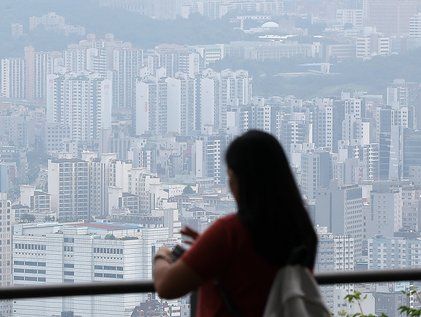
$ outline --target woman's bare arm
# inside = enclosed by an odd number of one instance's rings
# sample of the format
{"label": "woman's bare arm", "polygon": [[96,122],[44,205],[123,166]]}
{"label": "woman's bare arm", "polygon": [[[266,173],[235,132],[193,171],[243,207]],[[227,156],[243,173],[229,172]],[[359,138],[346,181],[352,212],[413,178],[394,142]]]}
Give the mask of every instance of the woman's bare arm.
{"label": "woman's bare arm", "polygon": [[190,292],[197,289],[201,284],[202,282],[199,276],[187,265],[181,260],[171,263],[170,260],[170,250],[166,248],[161,248],[157,254],[153,269],[153,273],[154,283],[156,291],[161,298],[170,299],[178,298],[185,295]]}

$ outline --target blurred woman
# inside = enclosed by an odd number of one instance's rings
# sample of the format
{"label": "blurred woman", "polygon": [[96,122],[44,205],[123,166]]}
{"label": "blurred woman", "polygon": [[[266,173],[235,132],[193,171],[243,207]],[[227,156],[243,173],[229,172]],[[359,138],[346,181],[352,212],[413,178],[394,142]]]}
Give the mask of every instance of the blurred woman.
{"label": "blurred woman", "polygon": [[273,281],[279,268],[286,265],[297,248],[305,250],[303,264],[312,270],[314,265],[317,246],[317,237],[304,205],[283,149],[277,140],[271,135],[261,131],[252,130],[235,139],[230,145],[226,153],[226,161],[230,188],[238,207],[238,212],[221,218],[200,235],[187,227],[182,233],[195,239],[191,248],[179,259],[173,262],[171,258],[171,250],[162,247],[155,256],[153,273],[156,290],[161,297],[170,299],[182,296],[193,290],[199,289],[199,298],[196,316],[262,316],[267,298]]}

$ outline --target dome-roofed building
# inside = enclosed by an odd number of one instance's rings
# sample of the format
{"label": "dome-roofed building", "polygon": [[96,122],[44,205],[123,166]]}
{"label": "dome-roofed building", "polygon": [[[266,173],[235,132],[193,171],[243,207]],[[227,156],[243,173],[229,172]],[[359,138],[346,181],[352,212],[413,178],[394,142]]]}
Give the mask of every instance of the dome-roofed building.
{"label": "dome-roofed building", "polygon": [[275,28],[279,28],[279,24],[275,22],[271,21],[267,22],[264,22],[266,23],[262,24],[261,28],[269,28],[273,29]]}

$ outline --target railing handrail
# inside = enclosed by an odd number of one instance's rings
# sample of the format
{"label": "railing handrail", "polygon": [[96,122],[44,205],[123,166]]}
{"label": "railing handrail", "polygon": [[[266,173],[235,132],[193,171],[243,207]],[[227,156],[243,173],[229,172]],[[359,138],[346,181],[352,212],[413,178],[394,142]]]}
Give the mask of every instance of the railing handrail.
{"label": "railing handrail", "polygon": [[[86,296],[138,293],[150,293],[155,291],[154,286],[152,281],[121,281],[117,282],[95,282],[72,284],[50,284],[39,286],[23,285],[0,288],[0,300],[39,298],[53,297]],[[384,270],[362,271],[329,272],[316,274],[315,277],[319,285],[342,284],[391,282],[402,281],[421,281],[421,269],[400,270]]]}
{"label": "railing handrail", "polygon": [[40,286],[41,285],[22,285],[7,287],[0,287],[0,300],[21,299],[38,298],[59,297],[87,296],[121,294],[140,293],[149,293],[156,292],[152,281],[134,281],[104,282],[92,282],[72,284],[48,284]]}
{"label": "railing handrail", "polygon": [[409,269],[379,270],[357,271],[328,272],[319,273],[315,275],[315,277],[319,285],[342,284],[372,283],[388,282],[407,281],[421,281],[421,268],[415,268],[413,269]]}

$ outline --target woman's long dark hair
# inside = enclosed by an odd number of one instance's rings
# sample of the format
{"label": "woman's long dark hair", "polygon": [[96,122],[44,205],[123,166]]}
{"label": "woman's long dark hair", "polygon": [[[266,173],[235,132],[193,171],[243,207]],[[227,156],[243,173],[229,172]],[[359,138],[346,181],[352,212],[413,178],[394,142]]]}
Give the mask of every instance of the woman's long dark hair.
{"label": "woman's long dark hair", "polygon": [[239,215],[241,220],[250,230],[255,247],[258,253],[272,263],[278,265],[287,264],[295,248],[305,246],[306,254],[303,264],[313,269],[317,246],[317,237],[308,214],[305,208],[285,154],[279,142],[270,134],[256,130],[252,130],[237,138],[231,143],[226,153],[226,162],[229,169],[234,173],[238,183],[239,196],[238,201]]}

